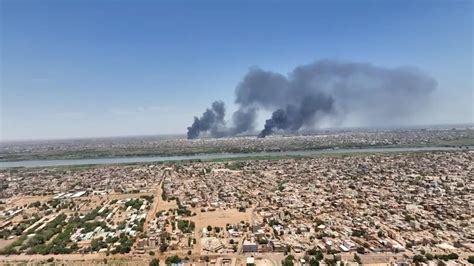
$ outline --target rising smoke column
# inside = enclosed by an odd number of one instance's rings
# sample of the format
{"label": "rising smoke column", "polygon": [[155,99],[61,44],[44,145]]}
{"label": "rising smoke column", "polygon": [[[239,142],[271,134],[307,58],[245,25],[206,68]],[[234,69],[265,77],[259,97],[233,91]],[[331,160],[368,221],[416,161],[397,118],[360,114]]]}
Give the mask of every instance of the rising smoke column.
{"label": "rising smoke column", "polygon": [[363,63],[340,62],[331,60],[322,60],[311,64],[298,66],[286,76],[281,74],[252,67],[236,87],[236,103],[239,109],[232,116],[232,127],[226,128],[224,120],[224,112],[216,119],[218,112],[213,108],[207,110],[200,119],[196,118],[194,123],[188,130],[188,138],[197,138],[200,132],[208,132],[215,137],[233,135],[251,131],[255,122],[256,115],[259,110],[272,111],[272,116],[266,121],[264,129],[260,132],[259,136],[264,137],[278,130],[289,132],[294,132],[304,128],[311,128],[322,119],[330,119],[341,122],[347,115],[358,117],[365,125],[382,125],[388,122],[401,123],[407,118],[415,114],[428,102],[429,96],[436,86],[436,81],[427,75],[414,68],[385,68]]}
{"label": "rising smoke column", "polygon": [[314,123],[318,112],[322,115],[326,112],[330,112],[333,104],[333,99],[323,95],[319,95],[318,97],[310,96],[302,100],[301,106],[287,105],[285,109],[278,109],[272,113],[271,119],[266,120],[264,128],[257,137],[262,138],[273,133],[275,129],[293,132],[298,130],[305,125],[310,125]]}
{"label": "rising smoke column", "polygon": [[210,108],[206,109],[200,118],[194,116],[194,121],[192,125],[188,129],[187,135],[188,139],[193,139],[198,138],[201,131],[203,132],[210,131],[213,136],[218,137],[223,137],[226,133],[224,117],[225,117],[225,104],[221,101],[215,101]]}

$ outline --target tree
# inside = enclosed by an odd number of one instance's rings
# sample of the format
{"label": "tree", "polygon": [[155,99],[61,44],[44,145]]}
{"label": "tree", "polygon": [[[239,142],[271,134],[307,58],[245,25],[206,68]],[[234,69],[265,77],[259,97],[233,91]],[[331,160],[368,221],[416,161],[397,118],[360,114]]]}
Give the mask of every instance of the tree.
{"label": "tree", "polygon": [[469,263],[474,264],[474,254],[473,256],[469,256],[467,260],[468,260]]}
{"label": "tree", "polygon": [[293,259],[294,261],[294,257],[295,256],[289,255],[282,261],[282,266],[293,266],[294,264]]}
{"label": "tree", "polygon": [[455,260],[459,258],[459,256],[455,253],[449,253],[451,254],[435,255],[434,257],[435,259],[444,260],[442,261]]}
{"label": "tree", "polygon": [[314,258],[311,258],[309,262],[310,266],[319,266],[319,261]]}
{"label": "tree", "polygon": [[314,248],[313,248],[307,251],[307,253],[308,255],[313,256],[316,261],[321,261],[324,257],[323,252],[322,254],[321,250]]}
{"label": "tree", "polygon": [[180,263],[181,261],[181,260],[177,255],[173,255],[175,256],[167,257],[165,262],[167,265]]}
{"label": "tree", "polygon": [[458,254],[454,253],[450,253],[448,256],[448,259],[451,260],[457,260],[459,258]]}
{"label": "tree", "polygon": [[354,261],[358,263],[358,264],[362,264],[362,262],[360,256],[357,255],[357,253],[354,253]]}
{"label": "tree", "polygon": [[159,266],[159,260],[156,258],[155,258],[151,260],[149,264],[149,266]]}
{"label": "tree", "polygon": [[159,250],[160,248],[160,252],[165,252],[167,250],[168,246],[166,243],[163,243],[161,244]]}
{"label": "tree", "polygon": [[324,256],[321,250],[318,250],[318,251],[315,256],[315,259],[319,261],[323,260],[324,258]]}
{"label": "tree", "polygon": [[357,247],[356,252],[357,250],[357,253],[361,254],[365,254],[365,248],[363,247]]}
{"label": "tree", "polygon": [[324,261],[327,265],[334,266],[336,265],[336,260],[328,258],[324,259]]}
{"label": "tree", "polygon": [[426,260],[424,256],[420,254],[416,255],[413,258],[413,262],[415,262],[417,264],[425,262]]}
{"label": "tree", "polygon": [[368,233],[364,230],[362,229],[360,230],[355,230],[352,232],[352,236],[357,237],[362,237],[366,235]]}

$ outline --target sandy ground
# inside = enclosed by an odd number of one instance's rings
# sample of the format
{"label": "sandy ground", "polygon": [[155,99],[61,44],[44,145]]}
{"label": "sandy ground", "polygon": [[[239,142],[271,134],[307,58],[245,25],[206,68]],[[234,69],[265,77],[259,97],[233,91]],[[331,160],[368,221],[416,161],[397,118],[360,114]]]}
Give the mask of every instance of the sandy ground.
{"label": "sandy ground", "polygon": [[196,226],[196,230],[202,230],[203,227],[207,227],[209,224],[213,227],[217,226],[225,228],[226,224],[235,224],[242,221],[249,222],[252,216],[252,210],[247,208],[246,212],[240,212],[236,209],[226,209],[228,210],[217,209],[216,211],[200,212],[200,209],[194,209],[193,211],[197,215],[186,219],[194,221]]}
{"label": "sandy ground", "polygon": [[144,231],[147,232],[150,224],[150,221],[155,218],[157,211],[158,213],[159,208],[163,203],[163,201],[161,197],[162,191],[162,183],[161,181],[159,185],[158,185],[154,194],[153,202],[151,207],[150,208],[149,213],[148,211],[145,221],[144,225],[145,223]]}
{"label": "sandy ground", "polygon": [[15,238],[7,240],[3,239],[0,240],[0,249],[2,249],[6,247],[16,240],[19,237],[15,237]]}
{"label": "sandy ground", "polygon": [[157,212],[163,210],[176,209],[178,208],[177,204],[175,200],[170,201],[166,201],[162,200],[161,195],[161,190],[160,188],[160,193],[158,198],[159,202],[156,210]]}
{"label": "sandy ground", "polygon": [[201,235],[202,229],[210,225],[213,227],[217,226],[225,229],[227,224],[234,224],[239,223],[242,221],[249,222],[252,216],[252,210],[247,208],[246,212],[240,212],[236,209],[229,209],[225,210],[219,209],[215,211],[211,212],[200,212],[200,209],[197,208],[191,211],[196,212],[196,216],[185,218],[195,222],[195,233],[196,243],[193,249],[193,253],[198,253],[198,254],[202,252],[201,239]]}
{"label": "sandy ground", "polygon": [[[396,254],[392,253],[373,253],[369,254],[363,254],[365,255],[358,254],[361,258],[362,261],[364,265],[368,264],[373,265],[385,265],[391,260],[393,261],[404,257],[403,253]],[[348,253],[342,253],[341,255],[342,259],[344,259],[348,261],[352,260],[354,256],[354,252],[350,252]],[[329,255],[325,255],[325,257],[332,257]]]}
{"label": "sandy ground", "polygon": [[272,266],[273,264],[270,260],[266,259],[256,259],[255,262],[255,266]]}
{"label": "sandy ground", "polygon": [[[121,254],[107,256],[102,253],[80,255],[82,254],[52,255],[24,255],[0,256],[0,265],[25,265],[41,265],[41,262],[45,262],[48,258],[54,258],[56,265],[105,265],[104,260],[107,260],[107,265],[149,265],[149,262],[154,258],[158,258],[160,261],[160,265],[164,265],[164,262],[167,257],[171,256],[176,253],[170,252],[165,255],[149,256],[148,254],[140,255],[119,255]],[[188,256],[195,266],[203,266],[206,264],[200,259],[201,255]],[[246,255],[242,255],[238,256],[231,256],[233,261],[237,260],[245,264]],[[216,259],[220,257],[225,257],[227,256],[215,255],[210,255],[210,259]],[[177,253],[182,258],[187,255]],[[268,259],[272,261],[272,258]],[[185,265],[190,265],[189,263]]]}
{"label": "sandy ground", "polygon": [[87,199],[87,198],[91,199],[92,202],[99,202],[108,200],[112,200],[117,199],[117,200],[121,199],[132,198],[140,198],[140,196],[147,195],[153,195],[153,193],[151,192],[145,192],[141,193],[132,193],[126,194],[128,193],[123,193],[100,195],[96,195],[80,198],[83,199]]}
{"label": "sandy ground", "polygon": [[105,260],[107,260],[107,265],[148,265],[152,258],[151,256],[142,255],[140,256],[122,255],[110,256],[106,256],[103,254],[89,254],[85,255],[77,254],[70,254],[66,255],[26,255],[4,256],[0,256],[0,260],[4,266],[8,264],[12,265],[24,265],[25,262],[28,265],[39,265],[39,262],[43,261],[44,262],[50,258],[54,258],[56,265],[105,265]]}
{"label": "sandy ground", "polygon": [[6,204],[7,208],[12,208],[17,206],[21,206],[28,205],[31,203],[38,201],[42,203],[47,201],[53,198],[53,194],[48,196],[15,196],[4,200]]}

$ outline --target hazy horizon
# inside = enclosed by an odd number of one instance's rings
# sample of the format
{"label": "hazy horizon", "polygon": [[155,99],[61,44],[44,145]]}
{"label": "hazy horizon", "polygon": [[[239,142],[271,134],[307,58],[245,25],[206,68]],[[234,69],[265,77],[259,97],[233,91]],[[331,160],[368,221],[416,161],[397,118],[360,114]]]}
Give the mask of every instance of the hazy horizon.
{"label": "hazy horizon", "polygon": [[[1,78],[0,141],[117,137],[126,136],[185,135],[195,116],[199,117],[214,100],[221,100],[227,106],[227,116],[240,109],[235,99],[236,89],[249,71],[255,67],[285,76],[299,66],[306,66],[323,59],[373,65],[381,69],[416,68],[434,80],[436,85],[424,98],[427,102],[418,108],[412,104],[409,115],[399,119],[378,119],[368,123],[372,114],[365,112],[354,114],[350,112],[338,121],[319,121],[315,128],[340,127],[376,127],[457,124],[472,124],[474,120],[472,12],[472,1],[335,1],[298,2],[280,1],[233,1],[226,3],[212,1],[194,2],[189,1],[163,2],[137,1],[94,2],[82,1],[17,1],[7,0],[1,2]],[[260,111],[256,117],[255,133],[260,131],[274,109]],[[392,106],[401,106],[405,102],[398,100]],[[347,106],[361,106],[358,102]]]}
{"label": "hazy horizon", "polygon": [[[295,134],[291,133],[280,132],[274,136],[291,135],[304,135],[328,132],[349,131],[366,131],[389,130],[405,130],[428,129],[435,129],[468,128],[474,127],[474,123],[454,123],[450,124],[410,125],[400,126],[395,125],[391,126],[383,126],[339,127],[332,127],[309,130],[302,130]],[[53,138],[39,138],[7,139],[0,139],[0,143],[30,142],[55,141],[80,140],[101,139],[141,138],[153,138],[174,139],[178,137],[181,139],[186,139],[186,133],[178,133],[174,134],[149,134],[127,135],[115,135],[93,136],[75,137]],[[258,130],[245,134],[234,136],[228,136],[228,138],[251,137],[256,137],[259,133]],[[208,134],[201,139],[212,139],[213,137]]]}

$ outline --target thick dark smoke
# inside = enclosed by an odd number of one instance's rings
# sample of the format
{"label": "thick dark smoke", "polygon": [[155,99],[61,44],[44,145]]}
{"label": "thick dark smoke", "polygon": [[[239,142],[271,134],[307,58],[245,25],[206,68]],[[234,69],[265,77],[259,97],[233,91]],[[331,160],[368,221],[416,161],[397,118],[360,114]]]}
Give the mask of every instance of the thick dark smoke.
{"label": "thick dark smoke", "polygon": [[224,119],[225,115],[225,104],[221,101],[215,101],[212,105],[211,109],[207,109],[200,118],[194,116],[194,121],[192,125],[188,129],[188,134],[187,132],[188,139],[193,139],[199,137],[200,132],[210,131],[211,134],[216,137],[222,137],[226,135],[225,123]]}
{"label": "thick dark smoke", "polygon": [[201,132],[209,132],[211,136],[218,137],[247,133],[253,130],[258,110],[264,110],[273,112],[271,117],[266,121],[264,129],[260,132],[259,137],[264,137],[278,130],[286,132],[294,132],[304,128],[313,128],[320,120],[341,121],[348,115],[366,125],[380,125],[389,122],[394,124],[401,123],[408,117],[412,116],[428,102],[429,96],[436,86],[435,80],[415,68],[397,68],[391,69],[360,63],[344,63],[328,60],[324,60],[307,65],[298,66],[286,76],[276,73],[256,68],[252,68],[238,85],[236,89],[236,98],[235,102],[239,108],[232,116],[232,126],[227,127],[224,120],[225,112],[224,103],[216,102],[199,118],[195,117],[193,125],[188,128],[188,138],[198,138]]}
{"label": "thick dark smoke", "polygon": [[263,137],[272,134],[275,129],[295,132],[305,125],[311,124],[315,122],[315,117],[318,112],[330,112],[333,107],[333,99],[324,95],[320,95],[319,97],[309,96],[307,98],[303,99],[300,106],[291,105],[287,105],[285,109],[278,109],[274,111],[271,118],[266,121],[265,126],[258,136]]}
{"label": "thick dark smoke", "polygon": [[234,111],[233,118],[232,116],[234,126],[230,129],[230,134],[232,135],[236,135],[238,134],[247,132],[254,129],[254,125],[256,118],[257,113],[256,112],[256,108],[248,108],[246,109],[240,109],[235,112]]}

